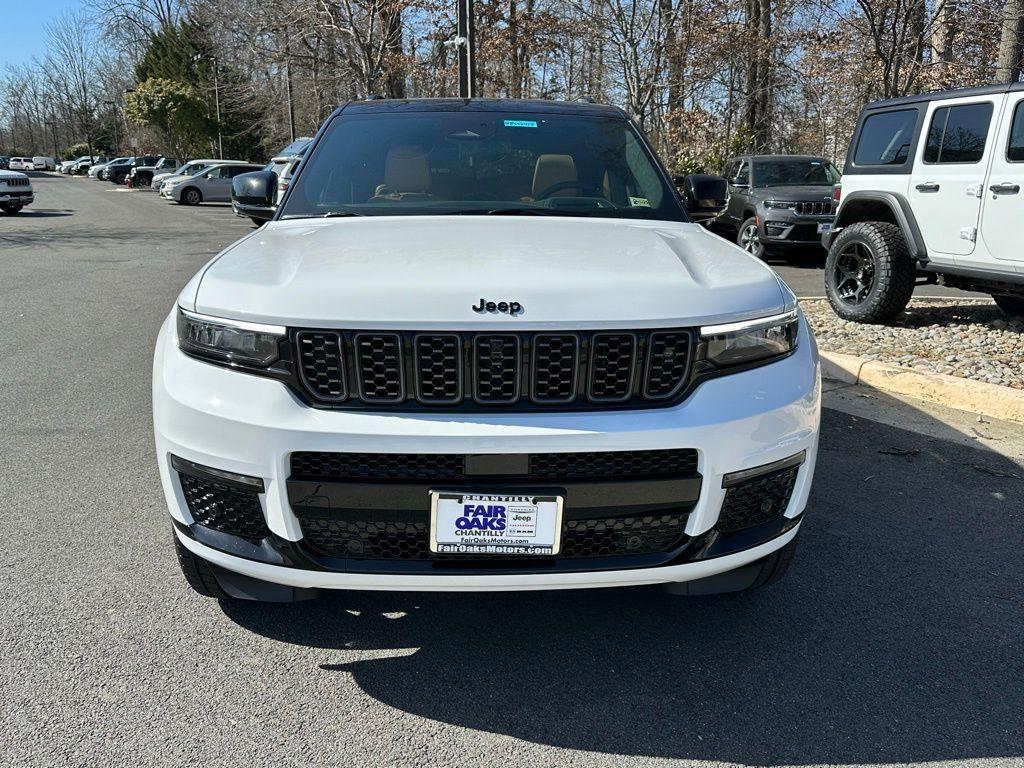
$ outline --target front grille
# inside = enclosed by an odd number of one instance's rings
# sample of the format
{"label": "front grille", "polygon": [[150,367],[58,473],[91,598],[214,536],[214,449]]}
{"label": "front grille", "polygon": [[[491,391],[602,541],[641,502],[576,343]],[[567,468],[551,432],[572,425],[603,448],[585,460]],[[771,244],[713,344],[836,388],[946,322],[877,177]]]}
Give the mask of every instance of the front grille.
{"label": "front grille", "polygon": [[257,542],[269,535],[257,493],[253,491],[245,491],[207,479],[179,473],[180,482],[187,505],[195,523],[211,529]]}
{"label": "front grille", "polygon": [[[541,480],[623,479],[665,477],[694,477],[697,471],[697,451],[693,449],[666,449],[664,450],[556,453],[498,456],[496,461],[481,462],[481,469],[476,469],[474,459],[479,457],[462,454],[411,454],[296,452],[291,455],[291,474],[293,479],[316,481],[413,481],[432,482],[490,477],[525,477]],[[504,460],[508,467],[500,466]]]}
{"label": "front grille", "polygon": [[795,466],[783,470],[760,476],[733,486],[728,489],[715,528],[722,533],[730,533],[763,524],[775,520],[784,514],[789,502],[800,466]]}
{"label": "front grille", "polygon": [[833,202],[829,200],[827,201],[801,201],[794,203],[794,210],[799,215],[812,215],[819,216],[833,214]]}
{"label": "front grille", "polygon": [[690,379],[694,335],[689,329],[558,333],[356,332],[300,329],[292,339],[299,384],[310,401],[322,407],[380,407],[464,409],[536,409],[566,407],[642,407],[666,403],[680,397]]}
{"label": "front grille", "polygon": [[30,182],[27,178],[9,178],[1,180],[9,187],[18,186],[29,186]]}
{"label": "front grille", "polygon": [[[305,543],[316,553],[326,557],[414,561],[459,559],[430,552],[428,544],[427,518],[415,521],[394,521],[361,519],[351,520],[304,516],[301,520]],[[566,559],[651,554],[675,549],[683,540],[687,511],[649,516],[617,516],[568,520],[563,523],[561,550],[557,557]]]}

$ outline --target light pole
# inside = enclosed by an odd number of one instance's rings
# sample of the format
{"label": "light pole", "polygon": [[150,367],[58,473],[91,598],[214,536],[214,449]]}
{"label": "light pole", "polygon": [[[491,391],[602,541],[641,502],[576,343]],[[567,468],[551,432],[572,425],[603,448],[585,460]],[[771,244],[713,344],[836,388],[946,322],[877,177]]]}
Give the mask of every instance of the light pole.
{"label": "light pole", "polygon": [[46,121],[46,125],[50,127],[53,141],[54,157],[56,163],[59,159],[59,154],[55,120],[51,119],[51,120]]}
{"label": "light pole", "polygon": [[119,156],[118,119],[116,106],[116,102],[112,100],[104,101],[105,104],[110,106],[113,114],[114,152],[115,157]]}
{"label": "light pole", "polygon": [[296,138],[294,108],[292,94],[292,78],[290,64],[290,46],[287,28],[285,30],[285,51],[286,91],[287,95],[289,124],[291,142],[294,142]]}
{"label": "light pole", "polygon": [[217,58],[213,56],[214,87],[215,89],[215,102],[218,144],[218,159],[223,159],[223,148],[220,105],[219,96],[219,63]]}
{"label": "light pole", "polygon": [[445,42],[446,46],[453,46],[457,48],[459,83],[459,98],[472,98],[477,95],[475,87],[475,29],[473,0],[457,0],[457,37]]}

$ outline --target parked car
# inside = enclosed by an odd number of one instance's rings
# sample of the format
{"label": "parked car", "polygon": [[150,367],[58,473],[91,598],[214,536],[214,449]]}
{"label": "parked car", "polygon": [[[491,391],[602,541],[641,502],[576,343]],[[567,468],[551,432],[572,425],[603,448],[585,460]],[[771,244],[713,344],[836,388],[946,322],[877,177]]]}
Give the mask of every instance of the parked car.
{"label": "parked car", "polygon": [[9,170],[18,171],[28,171],[33,170],[32,158],[28,157],[11,157],[9,163]]}
{"label": "parked car", "polygon": [[10,157],[5,155],[0,155],[0,170],[5,170],[9,169]]}
{"label": "parked car", "polygon": [[155,174],[160,173],[171,172],[180,167],[181,163],[178,158],[162,157],[152,164],[141,165],[137,164],[133,166],[128,175],[133,187],[138,188],[150,185]]}
{"label": "parked car", "polygon": [[870,323],[890,322],[905,309],[919,276],[942,281],[946,286],[991,294],[999,307],[1011,315],[1024,316],[1024,251],[1020,238],[1024,181],[1024,82],[924,94],[868,104],[860,115],[847,156],[835,229],[829,238],[825,274],[825,291],[836,313],[844,319]]}
{"label": "parked car", "polygon": [[80,160],[85,158],[76,158],[78,159],[68,160],[62,161],[58,167],[58,172],[66,174],[70,174],[72,166]]}
{"label": "parked car", "polygon": [[103,178],[115,184],[123,184],[128,175],[133,168],[137,166],[146,166],[154,164],[159,160],[158,156],[147,155],[128,158],[127,163],[111,164],[104,170]]}
{"label": "parked car", "polygon": [[129,170],[134,157],[128,156],[123,157],[115,158],[104,164],[103,168],[98,171],[97,178],[104,180],[111,180],[110,175],[115,169],[126,168]]}
{"label": "parked car", "polygon": [[[587,103],[476,100],[362,101],[336,110],[303,160],[274,219],[212,260],[183,290],[159,333],[153,369],[153,412],[159,469],[183,574],[197,592],[222,598],[302,599],[318,589],[513,590],[668,583],[678,592],[697,594],[757,587],[781,577],[793,555],[814,468],[819,427],[820,383],[815,345],[795,297],[767,266],[688,219],[676,191],[639,127],[620,109]],[[264,171],[237,176],[241,201],[273,205],[277,176]]]}
{"label": "parked car", "polygon": [[52,157],[44,156],[36,156],[32,158],[33,170],[40,170],[44,171],[55,170],[56,165],[55,161]]}
{"label": "parked car", "polygon": [[94,163],[101,161],[102,156],[96,156],[94,157],[86,157],[76,160],[69,170],[69,175],[86,175]]}
{"label": "parked car", "polygon": [[840,180],[840,173],[827,158],[813,156],[781,155],[747,155],[728,160],[723,174],[729,183],[729,198],[727,208],[715,223],[733,233],[738,245],[759,258],[769,251],[798,247],[820,247],[822,235],[832,226],[834,211],[833,195],[835,186]]}
{"label": "parked car", "polygon": [[159,193],[162,189],[164,183],[172,179],[177,180],[175,177],[190,176],[197,174],[215,164],[222,163],[235,164],[244,163],[244,161],[226,161],[206,158],[190,160],[174,171],[170,173],[155,174],[151,183],[153,190]]}
{"label": "parked car", "polygon": [[217,163],[194,175],[164,182],[160,195],[181,204],[188,205],[197,205],[204,202],[231,202],[232,179],[239,174],[262,169],[260,165],[244,163]]}
{"label": "parked car", "polygon": [[0,170],[0,210],[7,214],[15,214],[34,201],[34,194],[30,179],[26,174],[9,170]]}
{"label": "parked car", "polygon": [[110,163],[125,160],[125,157],[113,158],[102,156],[95,160],[88,170],[88,175],[90,178],[99,179],[102,172]]}

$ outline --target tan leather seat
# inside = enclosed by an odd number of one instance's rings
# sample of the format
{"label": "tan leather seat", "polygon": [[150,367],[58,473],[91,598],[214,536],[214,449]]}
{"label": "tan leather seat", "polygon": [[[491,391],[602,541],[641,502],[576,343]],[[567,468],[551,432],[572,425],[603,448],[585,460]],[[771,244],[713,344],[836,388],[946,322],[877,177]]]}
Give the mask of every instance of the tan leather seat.
{"label": "tan leather seat", "polygon": [[429,162],[425,153],[415,146],[397,146],[388,151],[385,162],[385,182],[376,189],[375,197],[401,198],[408,196],[424,196],[429,194],[430,186]]}
{"label": "tan leather seat", "polygon": [[[561,154],[541,154],[536,161],[532,187],[532,197],[535,198],[553,185],[565,182],[574,182],[578,181],[575,164],[571,155]],[[566,196],[578,194],[578,190],[567,188],[553,193],[553,196]]]}

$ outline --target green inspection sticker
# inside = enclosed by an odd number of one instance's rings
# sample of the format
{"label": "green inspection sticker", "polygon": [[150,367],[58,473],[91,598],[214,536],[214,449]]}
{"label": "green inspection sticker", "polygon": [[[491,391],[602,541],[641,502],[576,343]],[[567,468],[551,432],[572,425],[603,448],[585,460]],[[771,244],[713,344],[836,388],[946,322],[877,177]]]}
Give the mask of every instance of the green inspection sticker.
{"label": "green inspection sticker", "polygon": [[632,207],[646,207],[650,208],[651,204],[647,198],[629,196],[629,205]]}
{"label": "green inspection sticker", "polygon": [[530,120],[506,120],[503,121],[505,127],[516,128],[538,128],[538,122]]}

